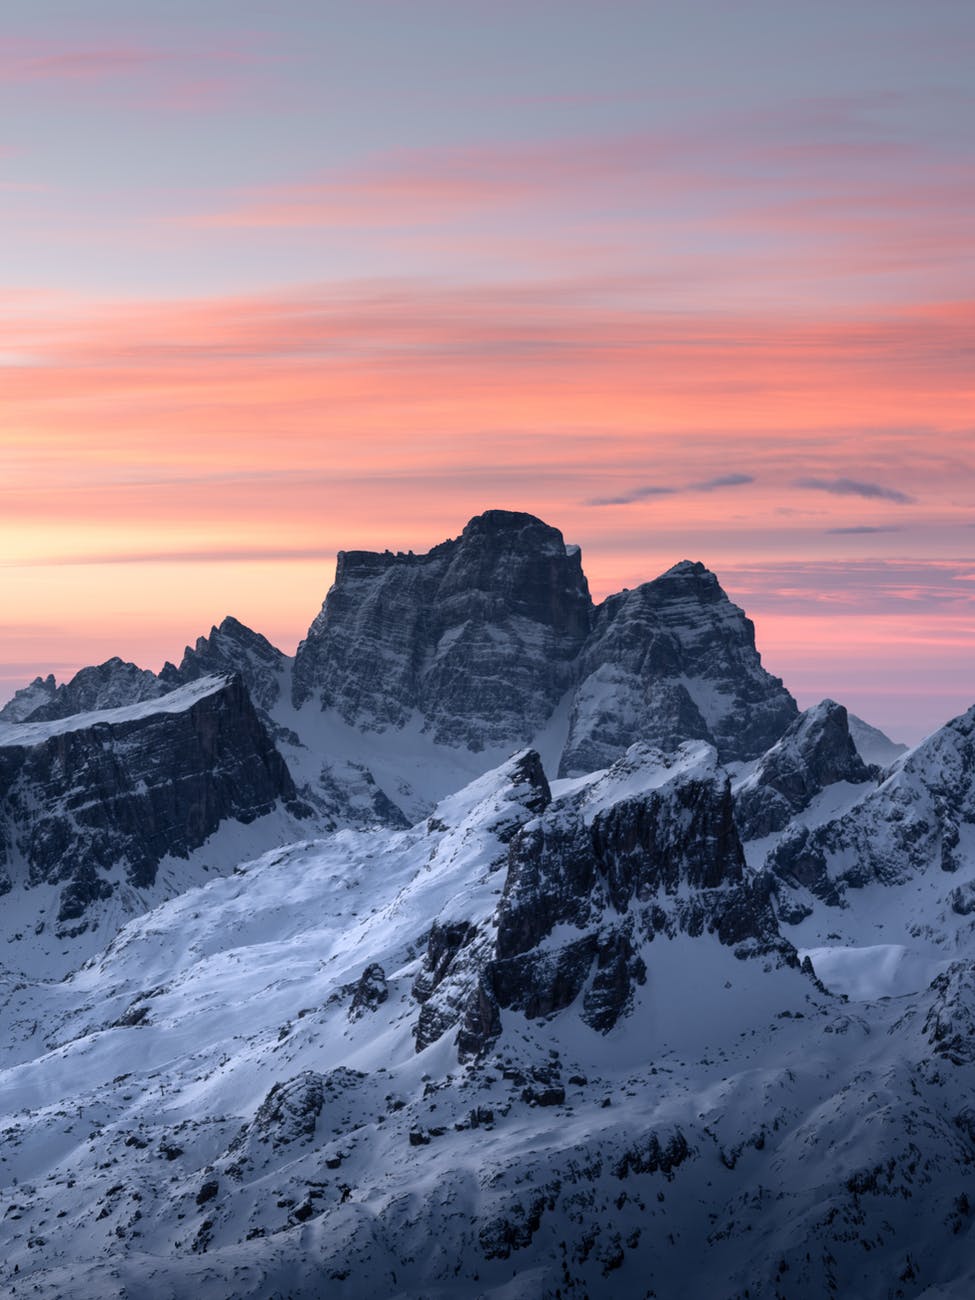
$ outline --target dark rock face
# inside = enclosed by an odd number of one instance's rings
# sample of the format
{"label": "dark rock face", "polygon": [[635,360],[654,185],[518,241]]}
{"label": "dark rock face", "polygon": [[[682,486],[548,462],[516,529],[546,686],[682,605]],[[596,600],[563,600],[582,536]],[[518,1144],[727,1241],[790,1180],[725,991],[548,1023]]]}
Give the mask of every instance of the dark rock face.
{"label": "dark rock face", "polygon": [[826,700],[798,716],[780,740],[762,758],[757,769],[738,791],[735,803],[735,816],[742,837],[747,840],[764,836],[783,829],[796,814],[808,806],[812,799],[828,786],[841,781],[856,784],[876,779],[879,773],[864,764],[851,738],[846,708],[830,700]]}
{"label": "dark rock face", "polygon": [[578,775],[607,766],[632,742],[641,739],[668,751],[688,739],[704,739],[715,745],[722,761],[755,758],[779,738],[798,713],[796,704],[780,680],[764,671],[755,645],[753,624],[726,596],[714,575],[701,564],[683,561],[655,580],[608,598],[596,611],[592,632],[579,661],[579,680],[560,775]]}
{"label": "dark rock face", "polygon": [[934,1053],[958,1065],[967,1065],[975,1061],[975,963],[968,961],[955,961],[931,983],[929,991],[933,996],[924,1024],[923,1032]]}
{"label": "dark rock face", "polygon": [[253,631],[229,615],[219,625],[212,628],[209,637],[199,637],[193,648],[187,646],[178,669],[169,664],[161,671],[160,678],[174,686],[212,675],[239,675],[259,710],[267,711],[274,705],[281,692],[280,672],[287,662],[285,655],[260,634]]}
{"label": "dark rock face", "polygon": [[324,1079],[319,1073],[308,1070],[285,1082],[274,1085],[261,1104],[250,1127],[255,1136],[270,1142],[275,1147],[310,1140],[314,1135],[316,1124],[324,1104]]}
{"label": "dark rock face", "polygon": [[617,910],[624,913],[632,900],[643,903],[662,892],[674,896],[682,882],[694,889],[713,889],[726,884],[739,884],[743,878],[744,857],[733,819],[729,785],[726,779],[723,784],[688,781],[632,799],[624,800],[596,816],[591,831],[593,847],[604,878],[609,899]]}
{"label": "dark rock face", "polygon": [[975,706],[933,734],[892,767],[884,780],[843,816],[813,829],[798,827],[786,833],[766,862],[783,886],[804,886],[827,904],[840,904],[847,889],[861,887],[873,881],[891,884],[902,882],[914,873],[935,869],[953,873],[961,863],[960,826],[975,825]]}
{"label": "dark rock face", "polygon": [[[500,1007],[515,1006],[532,1016],[561,1009],[583,994],[581,1016],[591,1027],[606,1033],[630,1007],[634,988],[647,979],[647,968],[637,949],[656,934],[714,932],[721,942],[795,963],[794,953],[779,937],[766,886],[743,879],[744,858],[734,822],[728,779],[712,771],[680,775],[660,788],[614,802],[586,823],[582,810],[556,805],[537,822],[526,827],[512,845],[507,883],[497,913],[496,960],[488,970]],[[536,947],[558,924],[579,927],[580,937],[553,951]]]}
{"label": "dark rock face", "polygon": [[561,533],[529,515],[493,510],[472,520],[457,540],[445,542],[425,555],[355,552],[340,554],[335,583],[295,660],[293,695],[296,706],[314,698],[324,708],[335,708],[348,723],[368,729],[403,726],[416,710],[434,740],[472,748],[526,742],[545,724],[567,689],[576,692],[560,775],[578,775],[607,766],[638,738],[671,750],[690,738],[713,742],[723,759],[753,758],[769,747],[795,718],[798,709],[781,682],[762,669],[751,622],[731,603],[705,566],[684,561],[656,580],[607,599],[594,613],[577,548],[566,548]]}
{"label": "dark rock face", "polygon": [[425,555],[359,552],[340,552],[335,584],[296,655],[293,698],[299,706],[314,696],[321,708],[334,708],[349,722],[371,730],[403,725],[416,709],[436,741],[463,744],[472,749],[524,741],[545,722],[573,679],[573,663],[588,633],[592,606],[578,551],[566,549],[561,533],[529,515],[493,510],[470,521],[460,538],[441,544]]}
{"label": "dark rock face", "polygon": [[367,966],[355,987],[349,1009],[349,1020],[356,1020],[368,1012],[373,1012],[388,999],[389,992],[385,972],[382,966],[376,963]]}
{"label": "dark rock face", "polygon": [[[760,955],[797,966],[795,950],[781,938],[770,900],[770,879],[746,879],[743,852],[734,821],[729,781],[707,746],[686,747],[676,760],[638,745],[605,775],[602,786],[554,802],[520,829],[510,841],[505,884],[491,927],[479,927],[463,920],[433,928],[413,994],[423,1004],[417,1029],[418,1049],[458,1025],[457,1047],[462,1058],[482,1054],[500,1034],[503,1009],[517,1009],[530,1018],[553,1014],[579,1001],[581,1019],[599,1032],[608,1032],[631,1007],[635,989],[649,977],[641,948],[656,935],[711,933],[742,956]],[[641,766],[671,764],[673,776],[642,793],[611,797],[614,781],[625,791]],[[564,927],[570,933],[557,944],[550,937]]]}
{"label": "dark rock face", "polygon": [[187,688],[157,705],[123,709],[88,724],[84,717],[64,723],[11,727],[0,740],[0,827],[4,828],[9,869],[24,871],[26,885],[63,882],[59,923],[81,919],[92,903],[109,895],[114,885],[101,874],[118,867],[133,886],[151,886],[159,863],[167,854],[183,856],[203,843],[226,818],[248,822],[271,811],[279,800],[294,801],[295,793],[288,770],[265,732],[239,679],[213,680],[211,690]]}
{"label": "dark rock face", "polygon": [[19,720],[36,722],[63,719],[77,714],[115,708],[157,698],[170,688],[153,673],[114,656],[103,664],[82,669],[67,683],[56,687],[50,699]]}

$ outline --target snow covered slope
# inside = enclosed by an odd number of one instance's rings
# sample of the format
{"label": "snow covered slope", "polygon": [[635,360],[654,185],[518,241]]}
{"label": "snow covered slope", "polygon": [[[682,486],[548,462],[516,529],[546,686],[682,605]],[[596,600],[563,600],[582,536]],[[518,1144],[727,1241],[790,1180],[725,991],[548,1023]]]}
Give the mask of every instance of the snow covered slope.
{"label": "snow covered slope", "polygon": [[[123,920],[174,890],[204,879],[202,868],[226,868],[270,844],[302,833],[300,818],[309,812],[297,799],[292,779],[260,722],[239,679],[207,678],[149,701],[50,720],[0,726],[0,934],[8,943],[1,959],[4,966],[54,973],[77,964],[81,953],[103,945]],[[255,837],[224,835],[223,849],[205,854],[194,873],[178,866],[224,826],[259,823]],[[81,948],[74,941],[88,934]]]}
{"label": "snow covered slope", "polygon": [[63,686],[39,678],[6,708],[0,744],[0,1294],[29,1297],[315,1300],[324,1295],[472,1300],[889,1297],[962,1300],[975,1289],[975,707],[906,754],[830,700],[804,712],[761,666],[750,624],[703,565],[682,562],[655,581],[591,607],[577,548],[533,516],[490,511],[427,556],[351,553],[295,662],[231,618],[156,676],[113,660]]}
{"label": "snow covered slope", "polygon": [[[975,1160],[975,966],[960,956],[919,993],[874,1003],[830,995],[790,957],[765,903],[761,945],[711,928],[745,878],[732,824],[713,835],[728,788],[712,752],[698,744],[671,758],[637,746],[613,771],[550,791],[535,755],[525,752],[440,805],[431,818],[406,832],[346,832],[277,851],[131,922],[104,953],[61,984],[7,982],[0,1007],[0,1166],[6,1174],[0,1286],[23,1296],[367,1297],[701,1296],[963,1296],[973,1280],[971,1168]],[[612,1022],[593,1023],[590,995],[606,970],[596,945],[581,985],[550,982],[548,1002],[499,1006],[496,1033],[465,1043],[464,1018],[486,973],[497,1002],[507,950],[555,970],[565,949],[603,931],[600,918],[612,928],[631,922],[630,981]],[[426,1010],[438,996],[446,1017],[433,1024]]]}

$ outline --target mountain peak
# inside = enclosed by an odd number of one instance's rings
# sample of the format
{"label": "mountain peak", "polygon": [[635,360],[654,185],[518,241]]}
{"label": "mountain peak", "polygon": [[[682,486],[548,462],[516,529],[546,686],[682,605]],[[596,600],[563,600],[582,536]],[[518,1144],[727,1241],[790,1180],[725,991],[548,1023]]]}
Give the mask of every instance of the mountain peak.
{"label": "mountain peak", "polygon": [[707,576],[713,578],[715,576],[702,562],[683,559],[673,565],[661,575],[661,579],[673,576],[693,576],[700,577]]}
{"label": "mountain peak", "polygon": [[556,545],[564,551],[565,547],[562,532],[530,513],[492,509],[470,519],[463,530],[459,542],[464,543],[480,537],[508,541],[513,545],[527,547]]}
{"label": "mountain peak", "polygon": [[459,537],[442,542],[425,554],[356,551],[340,553],[334,586],[296,655],[293,700],[299,706],[316,694],[323,709],[334,708],[348,722],[371,731],[404,726],[414,715],[439,743],[461,743],[473,750],[526,743],[549,718],[571,683],[571,666],[591,628],[592,604],[577,548],[566,548],[561,532],[528,513],[492,509],[470,519]]}

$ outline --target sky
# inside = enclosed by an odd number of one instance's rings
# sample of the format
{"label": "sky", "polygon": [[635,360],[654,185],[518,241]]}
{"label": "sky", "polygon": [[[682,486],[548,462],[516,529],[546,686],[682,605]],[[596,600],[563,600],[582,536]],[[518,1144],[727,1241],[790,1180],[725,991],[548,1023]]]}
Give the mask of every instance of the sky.
{"label": "sky", "polygon": [[578,543],[595,598],[651,578],[682,558],[703,560],[754,619],[763,660],[806,706],[827,695],[909,742],[975,703],[975,409],[972,390],[975,265],[975,8],[969,0],[683,0],[680,5],[643,0],[139,0],[8,0],[0,47],[0,701],[39,672],[61,678],[115,654],[156,669],[230,612],[291,652],[322,604],[338,549],[429,549],[486,508],[530,510]]}

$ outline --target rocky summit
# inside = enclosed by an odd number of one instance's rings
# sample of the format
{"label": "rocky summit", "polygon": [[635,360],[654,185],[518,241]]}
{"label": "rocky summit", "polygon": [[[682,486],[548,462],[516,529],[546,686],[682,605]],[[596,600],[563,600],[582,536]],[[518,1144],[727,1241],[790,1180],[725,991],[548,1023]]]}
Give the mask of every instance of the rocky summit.
{"label": "rocky summit", "polygon": [[975,1292],[975,708],[907,751],[829,698],[803,711],[761,663],[751,623],[704,565],[690,561],[593,605],[577,548],[533,515],[490,510],[428,553],[343,552],[322,608],[293,659],[229,616],[157,674],[114,658],[59,685],[50,675],[26,685],[0,713],[0,1292],[11,1297],[201,1300],[391,1296],[395,1300],[680,1300],[963,1299]]}
{"label": "rocky summit", "polygon": [[436,741],[478,748],[525,739],[546,721],[573,680],[574,663],[591,629],[592,604],[577,548],[567,548],[560,532],[527,514],[492,510],[470,521],[459,538],[441,544],[427,554],[340,552],[335,583],[295,658],[293,698],[299,706],[312,697],[319,708],[336,710],[347,722],[369,729],[402,726],[416,713]]}

